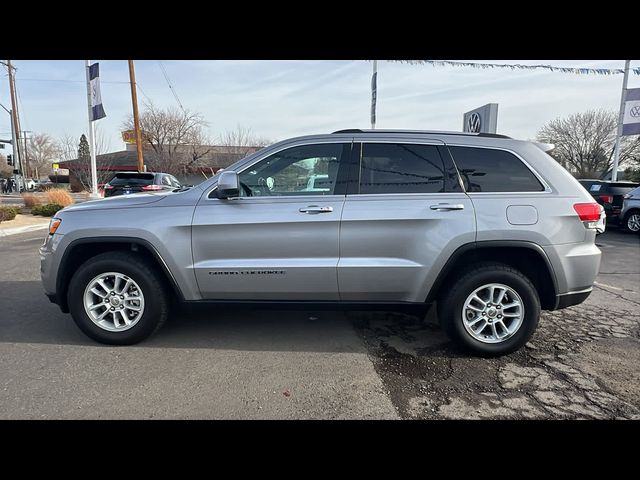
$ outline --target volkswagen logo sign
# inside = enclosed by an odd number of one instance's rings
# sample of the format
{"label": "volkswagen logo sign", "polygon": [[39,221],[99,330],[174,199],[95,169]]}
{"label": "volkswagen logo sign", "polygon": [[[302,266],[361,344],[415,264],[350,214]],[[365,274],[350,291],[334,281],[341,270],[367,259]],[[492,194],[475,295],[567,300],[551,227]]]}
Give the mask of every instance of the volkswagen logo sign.
{"label": "volkswagen logo sign", "polygon": [[467,127],[469,132],[474,133],[479,133],[481,128],[481,118],[479,114],[477,113],[473,113],[468,117],[467,122]]}
{"label": "volkswagen logo sign", "polygon": [[633,106],[630,110],[630,116],[635,118],[640,117],[640,106],[636,105],[637,106]]}

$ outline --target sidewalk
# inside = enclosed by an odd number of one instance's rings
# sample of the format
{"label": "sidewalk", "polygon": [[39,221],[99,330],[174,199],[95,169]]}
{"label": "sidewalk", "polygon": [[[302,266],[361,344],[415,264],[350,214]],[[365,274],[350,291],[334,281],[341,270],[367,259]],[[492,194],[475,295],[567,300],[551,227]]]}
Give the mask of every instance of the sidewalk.
{"label": "sidewalk", "polygon": [[45,229],[48,227],[50,221],[50,217],[44,217],[29,215],[18,214],[14,220],[8,221],[4,221],[0,223],[0,237],[1,237],[38,230]]}

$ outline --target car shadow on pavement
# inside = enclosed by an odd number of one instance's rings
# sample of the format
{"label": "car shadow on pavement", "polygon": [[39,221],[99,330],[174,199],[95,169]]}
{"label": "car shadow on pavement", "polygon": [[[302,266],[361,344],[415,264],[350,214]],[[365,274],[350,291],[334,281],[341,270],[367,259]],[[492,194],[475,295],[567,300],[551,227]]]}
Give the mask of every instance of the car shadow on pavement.
{"label": "car shadow on pavement", "polygon": [[[339,310],[281,310],[223,306],[211,304],[174,308],[170,318],[157,334],[137,346],[148,348],[194,348],[254,351],[358,352],[363,354],[367,349],[361,323],[390,314],[413,322],[421,322],[419,318],[392,312],[346,312]],[[57,305],[50,303],[44,294],[41,283],[37,281],[10,282],[0,281],[0,343],[35,343],[61,345],[79,345],[101,347],[102,345],[88,338],[77,328],[70,315],[62,313]],[[441,332],[437,331],[435,342],[441,344],[443,337]]]}

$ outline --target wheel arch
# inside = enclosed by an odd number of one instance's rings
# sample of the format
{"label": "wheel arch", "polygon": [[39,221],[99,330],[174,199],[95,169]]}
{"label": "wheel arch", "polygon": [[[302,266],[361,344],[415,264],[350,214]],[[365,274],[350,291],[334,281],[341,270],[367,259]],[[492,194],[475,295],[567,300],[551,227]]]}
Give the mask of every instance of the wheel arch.
{"label": "wheel arch", "polygon": [[110,251],[123,250],[136,252],[150,261],[158,269],[163,273],[163,277],[179,300],[184,300],[184,296],[178,284],[163,258],[154,246],[148,240],[132,237],[88,237],[72,241],[65,250],[60,262],[56,278],[56,302],[64,313],[69,313],[67,298],[69,283],[76,269],[88,259],[98,254]]}
{"label": "wheel arch", "polygon": [[526,241],[508,240],[491,240],[465,244],[455,250],[443,267],[433,284],[426,298],[426,303],[431,303],[437,300],[441,295],[441,290],[446,287],[461,270],[468,268],[471,264],[483,261],[493,261],[509,265],[519,270],[531,280],[539,294],[541,305],[544,310],[554,310],[557,305],[557,296],[558,290],[557,281],[553,267],[546,253],[538,244]]}

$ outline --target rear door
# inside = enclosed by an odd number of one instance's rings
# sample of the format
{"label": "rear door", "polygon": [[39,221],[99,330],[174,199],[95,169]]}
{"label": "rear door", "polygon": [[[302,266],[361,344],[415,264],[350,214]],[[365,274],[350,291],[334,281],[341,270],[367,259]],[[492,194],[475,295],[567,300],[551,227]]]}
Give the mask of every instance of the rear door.
{"label": "rear door", "polygon": [[[275,300],[339,300],[336,269],[338,268],[340,219],[345,199],[346,181],[342,180],[344,159],[350,156],[351,143],[330,142],[292,146],[267,156],[238,172],[242,188],[240,198],[219,200],[213,191],[205,193],[195,209],[192,231],[192,244],[196,277],[203,299]],[[320,189],[308,189],[309,181],[322,175],[326,176]]]}
{"label": "rear door", "polygon": [[338,266],[338,277],[341,299],[347,301],[424,302],[431,285],[441,268],[457,247],[475,241],[475,219],[472,204],[462,189],[456,170],[449,156],[443,155],[444,143],[439,141],[382,140],[359,142],[354,148],[355,154],[352,170],[355,181],[351,182],[343,213],[340,236],[340,260]]}

